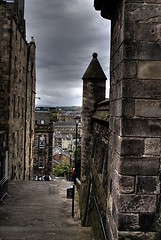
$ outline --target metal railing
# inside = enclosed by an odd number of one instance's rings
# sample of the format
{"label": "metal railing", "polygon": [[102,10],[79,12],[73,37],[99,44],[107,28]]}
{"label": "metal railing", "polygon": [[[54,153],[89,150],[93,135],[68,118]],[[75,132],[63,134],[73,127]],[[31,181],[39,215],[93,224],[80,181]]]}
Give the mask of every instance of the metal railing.
{"label": "metal railing", "polygon": [[3,200],[5,196],[8,196],[9,198],[8,189],[8,179],[4,178],[2,178],[2,180],[0,182],[0,201],[4,203],[5,204],[4,200]]}
{"label": "metal railing", "polygon": [[104,239],[104,240],[108,240],[108,239],[105,226],[103,220],[103,216],[102,218],[101,213],[99,207],[98,201],[95,195],[94,194],[94,199],[95,207],[96,207],[99,218],[100,223],[102,232]]}
{"label": "metal railing", "polygon": [[[93,188],[92,190],[93,185],[92,182],[94,182],[90,179],[88,188],[87,199],[87,203],[85,209],[85,215],[83,220],[82,221],[82,226],[86,226],[87,213],[90,207],[90,206],[94,201],[94,205],[96,209],[98,216],[100,224],[101,230],[103,237],[104,240],[108,240],[105,224],[103,220],[104,218],[105,217],[101,215],[101,212],[99,206],[98,200],[96,196],[96,194],[94,190]],[[91,192],[93,191],[91,199],[90,198]],[[89,201],[90,199],[90,203]]]}

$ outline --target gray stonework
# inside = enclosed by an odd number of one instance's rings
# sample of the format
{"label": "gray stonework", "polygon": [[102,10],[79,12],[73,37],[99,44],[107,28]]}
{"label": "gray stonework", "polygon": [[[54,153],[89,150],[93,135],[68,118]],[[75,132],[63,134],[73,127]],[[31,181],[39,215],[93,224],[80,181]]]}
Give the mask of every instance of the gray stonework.
{"label": "gray stonework", "polygon": [[109,101],[105,101],[105,89],[106,77],[97,59],[97,54],[93,53],[93,58],[83,77],[83,95],[82,118],[82,134],[81,169],[81,187],[80,191],[81,215],[81,221],[83,226],[87,226],[89,225],[93,227],[96,239],[102,239],[102,234],[100,230],[101,226],[100,223],[100,219],[98,216],[98,208],[101,213],[103,224],[105,224],[106,220],[106,202],[107,194],[106,190],[107,182],[107,178],[108,144],[108,137]]}
{"label": "gray stonework", "polygon": [[[160,102],[161,98],[159,70],[160,59],[159,52],[160,47],[157,30],[160,19],[160,4],[155,4],[150,1],[145,5],[143,1],[120,1],[120,5],[116,6],[112,16],[112,24],[111,33],[112,37],[111,44],[111,75],[110,110],[114,107],[120,111],[110,111],[109,128],[110,133],[109,142],[109,160],[113,164],[109,172],[112,188],[110,192],[108,189],[108,196],[110,203],[107,199],[107,210],[111,213],[111,217],[107,216],[109,220],[111,232],[111,239],[159,239],[159,227],[158,223],[159,215],[159,208],[160,184],[159,180],[160,164],[160,106]],[[130,223],[134,213],[137,220],[134,226],[134,221]],[[148,215],[150,219],[151,228],[147,222]],[[117,88],[120,88],[119,96],[116,92]],[[124,222],[121,227],[119,224],[120,220]],[[120,182],[120,177],[127,180]],[[113,172],[115,172],[115,178],[113,178]],[[118,108],[118,101],[121,106]],[[122,233],[129,230],[129,233]],[[121,74],[117,74],[121,71]]]}
{"label": "gray stonework", "polygon": [[[100,233],[100,222],[97,217],[99,216],[97,210],[99,209],[109,240],[143,240],[147,239],[154,240],[161,240],[160,227],[160,183],[161,117],[160,113],[161,93],[161,83],[160,70],[161,56],[160,51],[161,47],[160,40],[161,8],[160,1],[148,0],[123,0],[119,1],[103,0],[94,0],[96,10],[100,10],[103,17],[111,20],[111,40],[110,79],[109,118],[107,121],[101,120],[100,115],[94,113],[100,107],[93,103],[93,98],[98,103],[97,95],[99,95],[100,91],[94,93],[89,74],[88,79],[84,79],[83,115],[83,119],[88,129],[83,128],[83,137],[86,141],[82,148],[87,150],[83,150],[82,163],[82,167],[86,166],[86,174],[82,175],[82,190],[86,191],[87,197],[83,199],[87,202],[82,216],[88,223],[94,226],[96,239],[104,239]],[[107,168],[104,167],[106,152],[108,152]],[[97,221],[92,220],[92,212]],[[97,199],[98,207],[95,206],[95,199]],[[95,80],[94,84],[96,88],[98,83]],[[87,178],[87,170],[90,177]],[[103,173],[105,168],[105,176]]]}
{"label": "gray stonework", "polygon": [[[35,44],[32,40],[31,43],[26,43],[24,18],[22,22],[23,14],[19,15],[15,15],[15,9],[11,3],[7,3],[4,1],[0,1],[0,77],[0,130],[6,131],[7,137],[7,144],[9,151],[9,171],[8,175],[9,179],[29,179],[32,174],[32,160],[33,162],[32,152],[34,132],[34,124],[35,80]],[[23,5],[21,5],[19,14],[23,8]],[[24,1],[17,1],[22,3]]]}

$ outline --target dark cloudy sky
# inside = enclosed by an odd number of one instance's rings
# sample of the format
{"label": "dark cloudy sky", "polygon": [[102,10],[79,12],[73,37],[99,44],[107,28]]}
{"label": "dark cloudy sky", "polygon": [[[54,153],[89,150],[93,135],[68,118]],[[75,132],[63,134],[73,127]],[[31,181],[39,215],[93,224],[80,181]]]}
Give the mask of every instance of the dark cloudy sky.
{"label": "dark cloudy sky", "polygon": [[[25,14],[27,29],[27,40],[30,41],[30,37],[34,36],[37,48],[36,52],[37,78],[37,94],[36,96],[41,98],[41,100],[36,100],[37,106],[78,106],[82,105],[82,77],[92,58],[92,52],[98,52],[98,59],[108,79],[109,79],[109,50],[110,38],[109,34],[110,30],[110,22],[102,18],[99,12],[95,11],[93,4],[94,0],[26,0],[25,7]],[[107,95],[108,93],[108,86],[109,82],[107,80]]]}

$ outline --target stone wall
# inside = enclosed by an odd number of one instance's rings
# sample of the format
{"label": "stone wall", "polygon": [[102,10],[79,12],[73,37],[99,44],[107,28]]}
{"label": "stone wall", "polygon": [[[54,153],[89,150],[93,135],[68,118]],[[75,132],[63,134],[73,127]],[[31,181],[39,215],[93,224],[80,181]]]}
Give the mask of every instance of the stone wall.
{"label": "stone wall", "polygon": [[92,226],[94,233],[96,239],[106,239],[101,228],[104,228],[106,232],[106,219],[107,197],[108,175],[107,171],[108,161],[108,141],[109,123],[108,125],[109,119],[109,101],[107,100],[99,104],[96,111],[92,117],[92,138],[90,146],[91,150],[90,152],[91,156],[89,162],[90,160],[90,166],[89,175],[90,177],[87,190],[87,203],[85,211],[84,225],[88,226]]}
{"label": "stone wall", "polygon": [[108,141],[108,131],[109,105],[107,101],[99,103],[99,102],[105,100],[105,89],[106,77],[101,67],[97,58],[97,54],[93,53],[93,58],[88,67],[83,77],[83,94],[82,117],[82,139],[81,162],[81,188],[78,187],[80,194],[80,198],[81,220],[83,227],[88,225],[92,226],[95,233],[96,239],[103,239],[101,228],[101,221],[105,227],[106,225],[106,203],[107,193],[106,189],[107,179],[107,169],[108,147],[107,149]]}
{"label": "stone wall", "polygon": [[[99,82],[95,81],[95,86],[91,85],[91,78],[83,79],[86,87],[84,93],[82,118],[87,128],[83,128],[83,139],[85,139],[83,147],[82,166],[86,166],[86,171],[83,172],[81,184],[83,195],[82,202],[85,201],[82,212],[83,224],[91,224],[96,232],[96,239],[121,240],[157,240],[161,239],[160,230],[160,162],[161,140],[161,117],[160,113],[161,91],[160,63],[161,59],[160,50],[161,50],[160,37],[161,9],[161,5],[159,1],[148,0],[144,1],[128,0],[114,1],[112,6],[112,0],[95,0],[97,10],[100,10],[103,17],[111,19],[111,29],[110,92],[109,131],[105,123],[98,113],[99,108],[97,94],[93,91]],[[107,237],[100,235],[100,222],[97,217],[101,216],[106,229]],[[106,150],[108,154],[107,166],[105,175],[101,172],[106,161]],[[95,112],[93,109],[93,101],[95,101]],[[98,79],[96,71],[94,71],[96,79]]]}
{"label": "stone wall", "polygon": [[147,5],[142,1],[120,1],[116,7],[112,17],[111,38],[111,70],[110,91],[109,150],[109,170],[111,185],[111,189],[108,193],[108,201],[107,214],[110,225],[111,234],[110,239],[148,239],[154,240],[159,239],[158,231],[160,184],[159,176],[160,174],[161,125],[160,116],[160,107],[161,94],[160,87],[161,81],[160,72],[158,68],[161,59],[158,54],[160,47],[158,40],[158,32],[161,16],[160,12],[161,8],[161,4],[155,4],[151,1],[146,1]]}
{"label": "stone wall", "polygon": [[31,38],[31,42],[27,45],[27,65],[26,84],[26,92],[25,111],[25,125],[26,129],[25,134],[25,160],[24,158],[25,166],[25,178],[29,179],[33,177],[33,164],[34,156],[33,152],[34,140],[35,118],[35,103],[36,83],[36,77],[35,60],[36,50],[35,43],[33,38]]}
{"label": "stone wall", "polygon": [[21,25],[18,19],[18,16],[14,14],[13,10],[9,3],[1,1],[0,4],[0,67],[0,92],[1,90],[0,99],[0,130],[6,131],[7,135],[7,143],[9,150],[9,172],[8,174],[10,179],[29,179],[29,167],[32,157],[33,134],[34,112],[31,108],[34,108],[35,88],[35,43],[27,44],[25,36],[25,24]]}

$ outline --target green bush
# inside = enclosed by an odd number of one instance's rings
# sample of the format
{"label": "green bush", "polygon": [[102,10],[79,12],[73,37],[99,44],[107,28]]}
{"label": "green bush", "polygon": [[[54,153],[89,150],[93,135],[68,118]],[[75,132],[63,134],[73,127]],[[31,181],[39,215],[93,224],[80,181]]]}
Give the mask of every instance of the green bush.
{"label": "green bush", "polygon": [[65,177],[63,176],[67,175],[69,168],[69,163],[68,165],[67,161],[63,160],[63,162],[54,169],[54,172],[55,176],[60,177]]}

